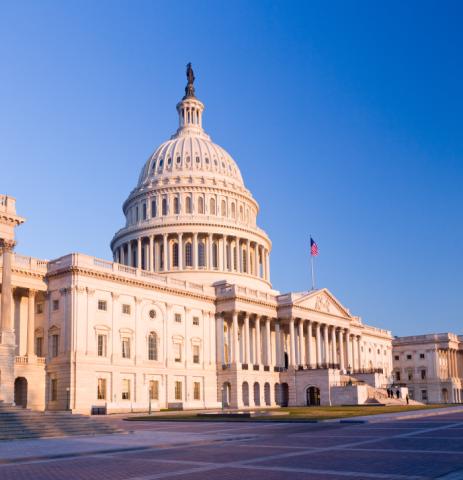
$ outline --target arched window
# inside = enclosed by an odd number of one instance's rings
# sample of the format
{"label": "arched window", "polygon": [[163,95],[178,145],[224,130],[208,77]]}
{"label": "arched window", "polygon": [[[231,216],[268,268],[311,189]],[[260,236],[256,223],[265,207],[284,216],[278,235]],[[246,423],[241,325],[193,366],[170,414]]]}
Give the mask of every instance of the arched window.
{"label": "arched window", "polygon": [[187,242],[185,245],[185,266],[190,267],[194,266],[193,265],[192,256],[192,246],[191,242]]}
{"label": "arched window", "polygon": [[240,221],[243,221],[244,217],[243,210],[243,206],[240,206]]}
{"label": "arched window", "polygon": [[216,207],[215,200],[216,199],[212,198],[210,200],[210,212],[208,212],[212,215],[215,215],[216,213]]}
{"label": "arched window", "polygon": [[164,248],[163,244],[161,244],[159,250],[160,262],[160,267],[163,271],[164,269]]}
{"label": "arched window", "polygon": [[162,201],[162,215],[167,215],[168,211],[168,205],[167,198],[163,198]]}
{"label": "arched window", "polygon": [[212,264],[213,268],[218,268],[218,247],[217,242],[213,242],[212,249]]}
{"label": "arched window", "polygon": [[198,213],[200,214],[204,214],[204,201],[203,197],[199,197],[198,200]]}
{"label": "arched window", "polygon": [[148,337],[148,359],[151,360],[158,360],[158,341],[157,335],[155,332],[151,332]]}
{"label": "arched window", "polygon": [[205,245],[203,241],[199,241],[201,242],[198,242],[198,266],[201,267],[205,267],[206,263],[205,262]]}
{"label": "arched window", "polygon": [[233,248],[233,270],[237,270],[237,252],[238,254],[237,248],[235,245]]}
{"label": "arched window", "polygon": [[234,220],[236,217],[236,208],[235,203],[232,203],[231,208],[231,215]]}
{"label": "arched window", "polygon": [[186,212],[187,214],[191,214],[192,212],[192,201],[191,196],[187,196],[186,199]]}
{"label": "arched window", "polygon": [[179,197],[175,197],[174,200],[174,214],[178,215],[180,211]]}
{"label": "arched window", "polygon": [[248,273],[247,270],[247,258],[246,249],[244,245],[242,248],[242,265],[243,271],[244,273]]}
{"label": "arched window", "polygon": [[172,258],[174,268],[179,266],[179,246],[177,242],[175,242],[172,247]]}
{"label": "arched window", "polygon": [[226,204],[225,200],[222,200],[221,205],[221,213],[223,217],[226,217],[227,213]]}

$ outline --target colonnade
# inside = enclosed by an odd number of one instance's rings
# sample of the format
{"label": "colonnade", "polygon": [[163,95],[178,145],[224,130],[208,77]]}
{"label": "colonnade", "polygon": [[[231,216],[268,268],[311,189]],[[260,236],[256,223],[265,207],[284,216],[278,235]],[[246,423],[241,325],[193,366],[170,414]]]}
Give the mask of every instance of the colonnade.
{"label": "colonnade", "polygon": [[231,316],[222,314],[217,316],[217,362],[225,365],[235,363],[245,367],[262,365],[266,367],[287,368],[338,368],[342,370],[356,371],[365,369],[364,356],[362,349],[362,337],[346,328],[305,319],[278,319],[255,315],[251,315],[245,312],[232,312]]}
{"label": "colonnade", "polygon": [[[447,369],[446,373],[448,378],[455,378],[459,377],[459,371],[460,373],[458,358],[458,349],[446,348],[448,349],[442,349],[438,350],[439,354],[439,358],[444,358],[447,362]],[[441,376],[445,378],[444,374]]]}
{"label": "colonnade", "polygon": [[135,240],[130,240],[116,247],[114,251],[114,260],[119,263],[149,271],[156,272],[190,269],[200,269],[237,272],[256,276],[269,281],[270,277],[269,266],[269,250],[264,246],[251,240],[229,235],[219,235],[211,233],[189,233],[182,233],[142,236]]}

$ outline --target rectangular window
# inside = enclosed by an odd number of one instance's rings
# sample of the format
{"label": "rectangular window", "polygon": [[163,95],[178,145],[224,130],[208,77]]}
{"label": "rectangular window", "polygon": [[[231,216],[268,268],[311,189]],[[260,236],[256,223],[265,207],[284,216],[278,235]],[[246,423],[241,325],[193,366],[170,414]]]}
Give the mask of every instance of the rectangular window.
{"label": "rectangular window", "polygon": [[135,211],[135,219],[137,223],[139,219],[139,211],[138,206],[136,206]]}
{"label": "rectangular window", "polygon": [[122,313],[128,315],[130,315],[131,311],[131,306],[128,304],[123,304],[122,307]]}
{"label": "rectangular window", "polygon": [[409,354],[406,356],[407,360],[411,360],[412,359],[412,355]]}
{"label": "rectangular window", "polygon": [[420,359],[424,359],[425,358],[425,354],[423,353],[420,354]]}
{"label": "rectangular window", "polygon": [[423,400],[427,400],[428,396],[427,398],[427,390],[421,390],[421,399]]}
{"label": "rectangular window", "polygon": [[397,371],[396,373],[395,371],[396,381],[400,381],[401,379],[401,377],[400,372]]}
{"label": "rectangular window", "polygon": [[200,363],[200,349],[198,345],[193,345],[193,363],[198,364]]}
{"label": "rectangular window", "polygon": [[57,357],[59,353],[59,335],[55,334],[51,336],[51,353],[52,357]]}
{"label": "rectangular window", "polygon": [[57,311],[59,308],[59,300],[53,300],[52,305],[52,307],[53,311]]}
{"label": "rectangular window", "polygon": [[57,401],[58,395],[58,380],[56,379],[51,379],[51,401]]}
{"label": "rectangular window", "polygon": [[105,311],[107,310],[107,302],[104,300],[98,300],[98,310]]}
{"label": "rectangular window", "polygon": [[193,317],[193,325],[195,326],[199,326],[199,317],[195,317],[197,316]]}
{"label": "rectangular window", "polygon": [[399,355],[395,355],[394,358],[397,362],[399,359]]}
{"label": "rectangular window", "polygon": [[36,306],[36,314],[42,314],[43,312],[43,303],[37,303]]}
{"label": "rectangular window", "polygon": [[421,378],[422,380],[426,379],[426,371],[427,370],[423,369],[421,371]]}
{"label": "rectangular window", "polygon": [[180,381],[176,381],[175,384],[175,400],[182,400],[182,382]]}
{"label": "rectangular window", "polygon": [[97,399],[100,400],[105,400],[106,398],[106,379],[104,378],[98,378],[97,391]]}
{"label": "rectangular window", "polygon": [[97,340],[98,345],[97,346],[98,356],[102,357],[106,357],[107,355],[107,336],[103,334],[98,334],[97,339]]}
{"label": "rectangular window", "polygon": [[147,218],[147,210],[146,203],[143,203],[143,209],[142,207],[143,220],[146,220]]}
{"label": "rectangular window", "polygon": [[194,382],[193,385],[193,396],[194,400],[199,400],[201,399],[200,392],[200,388],[201,386],[200,382]]}
{"label": "rectangular window", "polygon": [[181,362],[182,360],[182,351],[181,344],[179,343],[174,343],[173,348],[174,346],[174,361],[177,362]]}
{"label": "rectangular window", "polygon": [[159,382],[156,380],[151,380],[149,383],[149,398],[152,400],[159,400]]}
{"label": "rectangular window", "polygon": [[35,352],[38,357],[42,357],[43,355],[43,337],[36,337],[36,345]]}
{"label": "rectangular window", "polygon": [[122,340],[122,358],[130,358],[130,338],[126,337],[123,337]]}
{"label": "rectangular window", "polygon": [[156,217],[156,200],[152,200],[151,205],[151,217]]}
{"label": "rectangular window", "polygon": [[128,379],[123,379],[122,382],[122,391],[121,396],[122,394],[122,400],[129,400],[130,398],[130,380]]}
{"label": "rectangular window", "polygon": [[177,314],[176,312],[175,317],[175,322],[177,323],[181,323],[182,319],[181,314]]}
{"label": "rectangular window", "polygon": [[412,372],[408,372],[408,379],[409,381],[413,380],[413,374]]}

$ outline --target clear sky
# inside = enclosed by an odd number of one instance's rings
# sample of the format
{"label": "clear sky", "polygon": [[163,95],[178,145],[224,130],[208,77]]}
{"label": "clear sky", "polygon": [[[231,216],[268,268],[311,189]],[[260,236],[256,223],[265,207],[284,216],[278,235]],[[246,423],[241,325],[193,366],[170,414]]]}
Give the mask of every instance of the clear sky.
{"label": "clear sky", "polygon": [[236,159],[246,183],[261,206],[259,222],[272,239],[271,274],[275,289],[302,291],[310,286],[308,236],[312,233],[321,250],[316,262],[317,286],[329,288],[343,303],[366,322],[392,330],[397,335],[451,330],[462,334],[463,240],[463,99],[463,3],[456,1],[340,2],[253,1],[88,1],[1,1],[0,6],[0,192],[16,196],[18,212],[28,220],[18,231],[18,253],[51,259],[75,251],[111,259],[109,244],[114,232],[123,225],[121,205],[136,182],[141,167],[152,151],[175,131],[177,125],[176,104],[183,94],[185,64],[191,60],[195,69],[197,95],[205,104],[204,124],[208,133]]}

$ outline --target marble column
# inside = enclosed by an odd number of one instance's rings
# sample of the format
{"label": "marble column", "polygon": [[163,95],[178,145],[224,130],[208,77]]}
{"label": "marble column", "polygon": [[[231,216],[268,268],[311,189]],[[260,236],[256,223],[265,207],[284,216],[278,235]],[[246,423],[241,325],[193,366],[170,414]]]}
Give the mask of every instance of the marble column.
{"label": "marble column", "polygon": [[149,237],[149,269],[152,273],[154,270],[154,237],[155,236],[151,235]]}
{"label": "marble column", "polygon": [[259,275],[259,245],[256,243],[254,246],[254,274],[257,278]]}
{"label": "marble column", "polygon": [[352,355],[352,351],[351,338],[350,332],[347,328],[346,330],[346,334],[347,354],[347,368],[349,369],[353,369]]}
{"label": "marble column", "polygon": [[265,337],[266,341],[266,349],[265,347],[266,355],[266,365],[269,366],[271,365],[271,360],[272,362],[271,355],[271,329],[270,318],[267,317],[265,323],[265,329],[266,333]]}
{"label": "marble column", "polygon": [[217,345],[217,362],[221,364],[221,365],[225,364],[224,351],[224,319],[222,315],[218,315],[216,319]]}
{"label": "marble column", "polygon": [[296,363],[296,357],[295,346],[296,348],[295,339],[294,318],[290,318],[289,322],[290,340],[290,357],[289,362],[290,366],[294,367]]}
{"label": "marble column", "polygon": [[184,263],[183,254],[184,249],[183,246],[183,233],[179,233],[178,236],[178,266],[179,270],[183,270],[183,261]]}
{"label": "marble column", "polygon": [[329,358],[329,325],[325,323],[324,327],[324,331],[323,335],[324,339],[324,362],[322,363],[328,364],[330,363]]}
{"label": "marble column", "polygon": [[234,363],[238,364],[240,362],[239,345],[239,335],[238,312],[233,312],[233,357]]}
{"label": "marble column", "polygon": [[332,350],[332,362],[333,364],[337,364],[337,354],[336,335],[336,330],[334,326],[331,329],[331,338],[332,346],[331,344]]}
{"label": "marble column", "polygon": [[299,331],[299,360],[298,364],[300,365],[304,365],[305,361],[305,347],[304,328],[304,324],[302,319],[299,319],[298,327]]}
{"label": "marble column", "polygon": [[277,367],[281,366],[281,355],[282,357],[281,350],[281,346],[280,329],[280,325],[278,321],[276,321],[275,324],[275,350],[276,354],[275,363]]}
{"label": "marble column", "polygon": [[198,233],[194,233],[193,236],[193,242],[192,246],[193,252],[193,267],[195,270],[198,269]]}
{"label": "marble column", "polygon": [[260,319],[259,315],[256,315],[256,318],[254,322],[254,327],[256,331],[256,345],[254,351],[254,364],[259,366],[262,362],[261,342],[260,339]]}
{"label": "marble column", "polygon": [[250,265],[251,260],[250,257],[250,241],[251,240],[247,239],[246,246],[246,271],[245,273],[249,274],[251,270]]}
{"label": "marble column", "polygon": [[213,236],[214,235],[210,234],[208,236],[208,249],[207,262],[207,266],[209,270],[213,270],[214,269],[213,258]]}
{"label": "marble column", "polygon": [[313,362],[313,358],[312,337],[312,321],[308,320],[307,323],[307,362],[309,366],[312,366]]}
{"label": "marble column", "polygon": [[[12,314],[12,294],[11,271],[12,252],[15,245],[15,241],[4,240],[0,240],[0,247],[2,250],[3,263],[2,268],[2,284],[1,307],[1,321],[2,323],[1,328],[2,332],[9,332],[13,333],[9,340],[11,340],[13,345],[15,344],[14,334],[14,326]],[[4,342],[8,335],[2,335],[2,343],[6,343],[10,344],[10,342]]]}
{"label": "marble column", "polygon": [[169,253],[168,238],[168,234],[166,233],[164,234],[163,235],[163,257],[164,266],[163,270],[168,272],[169,268]]}
{"label": "marble column", "polygon": [[27,346],[26,355],[29,357],[34,357],[35,355],[34,347],[35,335],[35,303],[36,291],[29,288],[28,297],[28,305],[27,338]]}
{"label": "marble column", "polygon": [[340,362],[340,369],[343,370],[345,369],[344,354],[343,335],[343,330],[339,328],[338,333],[339,352]]}
{"label": "marble column", "polygon": [[317,361],[317,368],[319,368],[322,363],[321,350],[321,346],[320,323],[316,323],[316,329],[315,333],[316,335],[316,343],[317,357],[316,355]]}
{"label": "marble column", "polygon": [[140,269],[142,268],[142,245],[141,238],[138,238],[137,241],[137,268]]}
{"label": "marble column", "polygon": [[249,364],[250,364],[251,361],[250,356],[250,330],[249,317],[248,313],[245,313],[244,320],[244,328],[245,326],[244,333],[244,363]]}
{"label": "marble column", "polygon": [[133,241],[129,240],[127,246],[128,244],[128,260],[127,265],[131,267],[133,267],[133,261],[132,246],[132,242]]}
{"label": "marble column", "polygon": [[363,368],[363,362],[361,348],[361,336],[357,336],[357,342],[358,360],[358,368],[359,370]]}

